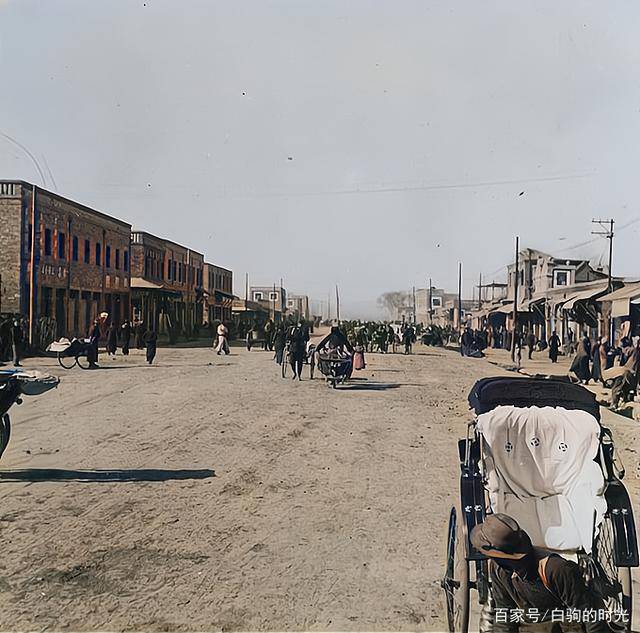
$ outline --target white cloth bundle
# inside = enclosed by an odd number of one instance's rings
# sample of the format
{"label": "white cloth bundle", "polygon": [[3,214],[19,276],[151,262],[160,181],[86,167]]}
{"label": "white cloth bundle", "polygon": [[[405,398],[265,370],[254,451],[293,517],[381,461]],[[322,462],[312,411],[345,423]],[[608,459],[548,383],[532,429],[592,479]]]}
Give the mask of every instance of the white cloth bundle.
{"label": "white cloth bundle", "polygon": [[485,441],[485,459],[491,505],[494,512],[501,512],[514,517],[529,534],[534,545],[560,551],[574,551],[581,547],[587,552],[591,552],[593,525],[599,526],[606,509],[606,502],[603,496],[604,480],[601,468],[594,460],[599,450],[600,425],[592,415],[584,411],[550,407],[519,408],[511,406],[501,406],[477,417],[477,427]]}

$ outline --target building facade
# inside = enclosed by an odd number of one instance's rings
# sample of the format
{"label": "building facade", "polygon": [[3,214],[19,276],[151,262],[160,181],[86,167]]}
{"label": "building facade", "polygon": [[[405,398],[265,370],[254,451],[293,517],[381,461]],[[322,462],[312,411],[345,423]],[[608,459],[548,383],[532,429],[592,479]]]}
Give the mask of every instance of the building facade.
{"label": "building facade", "polygon": [[270,311],[271,318],[279,321],[286,310],[287,300],[287,293],[285,289],[280,286],[273,286],[251,286],[249,296],[249,300],[259,304],[264,308]]}
{"label": "building facade", "polygon": [[286,302],[287,314],[291,315],[295,318],[307,321],[311,319],[311,314],[309,304],[309,297],[306,295],[299,295],[291,294],[287,296]]}
{"label": "building facade", "polygon": [[204,262],[204,271],[205,308],[204,319],[209,323],[216,321],[228,322],[231,318],[234,297],[233,292],[233,275],[232,271],[210,263]]}
{"label": "building facade", "polygon": [[181,336],[190,337],[197,335],[198,330],[203,321],[204,287],[204,256],[188,248],[144,231],[134,230],[131,234],[131,297],[134,320],[143,322],[148,327],[154,328],[160,336],[166,336],[172,341]]}
{"label": "building facade", "polygon": [[86,335],[93,320],[102,312],[107,312],[111,321],[118,324],[130,316],[130,224],[23,181],[0,181],[0,312],[20,314],[29,321],[29,334],[32,342],[44,347],[55,338]]}

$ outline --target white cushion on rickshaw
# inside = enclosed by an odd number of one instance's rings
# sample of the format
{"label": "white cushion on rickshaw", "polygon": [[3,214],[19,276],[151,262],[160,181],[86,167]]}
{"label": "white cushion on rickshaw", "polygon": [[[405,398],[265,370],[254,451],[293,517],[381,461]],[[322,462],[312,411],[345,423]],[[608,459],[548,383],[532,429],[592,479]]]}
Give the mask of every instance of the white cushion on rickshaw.
{"label": "white cushion on rickshaw", "polygon": [[490,412],[478,415],[477,428],[484,438],[485,458],[491,509],[514,517],[529,534],[535,546],[562,551],[591,550],[594,521],[598,527],[606,510],[603,473],[599,465],[593,461],[599,450],[600,425],[592,415],[582,410],[569,410],[557,407],[527,407],[500,406]]}

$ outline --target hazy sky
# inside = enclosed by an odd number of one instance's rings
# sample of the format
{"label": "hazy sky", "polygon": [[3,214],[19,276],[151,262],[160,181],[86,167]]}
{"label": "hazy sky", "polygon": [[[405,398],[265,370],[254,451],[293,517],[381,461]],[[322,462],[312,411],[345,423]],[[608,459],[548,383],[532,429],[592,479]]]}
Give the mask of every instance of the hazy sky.
{"label": "hazy sky", "polygon": [[[571,256],[601,256],[606,247],[602,241],[563,251],[590,238],[592,216],[614,216],[620,226],[640,217],[635,185],[640,161],[640,3],[635,1],[495,2],[365,1],[121,0],[0,0],[0,132],[27,147],[40,163],[50,189],[204,252],[208,260],[234,269],[237,294],[243,294],[245,271],[257,285],[284,278],[286,288],[322,299],[339,282],[345,307],[361,313],[384,291],[424,285],[430,275],[438,286],[455,289],[458,260],[463,260],[466,295],[481,273],[491,279],[512,257],[514,234],[521,234],[522,245]],[[0,177],[43,182],[28,155],[5,137],[0,137]],[[614,273],[639,276],[639,221],[620,231],[615,243]]]}

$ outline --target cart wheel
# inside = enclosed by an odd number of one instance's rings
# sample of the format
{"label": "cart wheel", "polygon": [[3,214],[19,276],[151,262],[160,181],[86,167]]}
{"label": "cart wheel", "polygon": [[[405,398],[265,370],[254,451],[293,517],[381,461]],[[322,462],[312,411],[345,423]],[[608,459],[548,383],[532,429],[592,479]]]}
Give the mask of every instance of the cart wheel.
{"label": "cart wheel", "polygon": [[315,363],[315,353],[313,353],[310,358],[309,360],[310,368],[310,379],[312,380],[314,379]]}
{"label": "cart wheel", "polygon": [[0,419],[0,457],[1,457],[9,442],[11,429],[9,414],[4,414]]}
{"label": "cart wheel", "polygon": [[57,356],[58,362],[61,367],[66,369],[70,369],[74,367],[77,361],[76,357],[72,356],[65,356],[62,352],[58,352]]}
{"label": "cart wheel", "polygon": [[450,515],[447,542],[447,555],[445,575],[441,583],[445,593],[448,629],[452,633],[467,633],[469,624],[470,600],[469,563],[466,558],[466,552],[464,526],[458,524],[456,510],[453,506]]}
{"label": "cart wheel", "polygon": [[90,365],[90,360],[89,362],[88,356],[80,356],[80,355],[76,357],[76,362],[79,367],[83,369],[89,369]]}
{"label": "cart wheel", "polygon": [[594,542],[593,556],[596,566],[596,579],[598,592],[603,594],[605,609],[615,614],[621,614],[620,620],[616,622],[616,616],[609,625],[613,631],[626,632],[631,631],[632,611],[632,584],[631,569],[627,567],[617,567],[614,563],[614,529],[611,517],[608,512],[604,518]]}
{"label": "cart wheel", "polygon": [[287,354],[283,353],[282,361],[281,366],[281,370],[282,378],[286,378],[287,374],[288,363]]}

